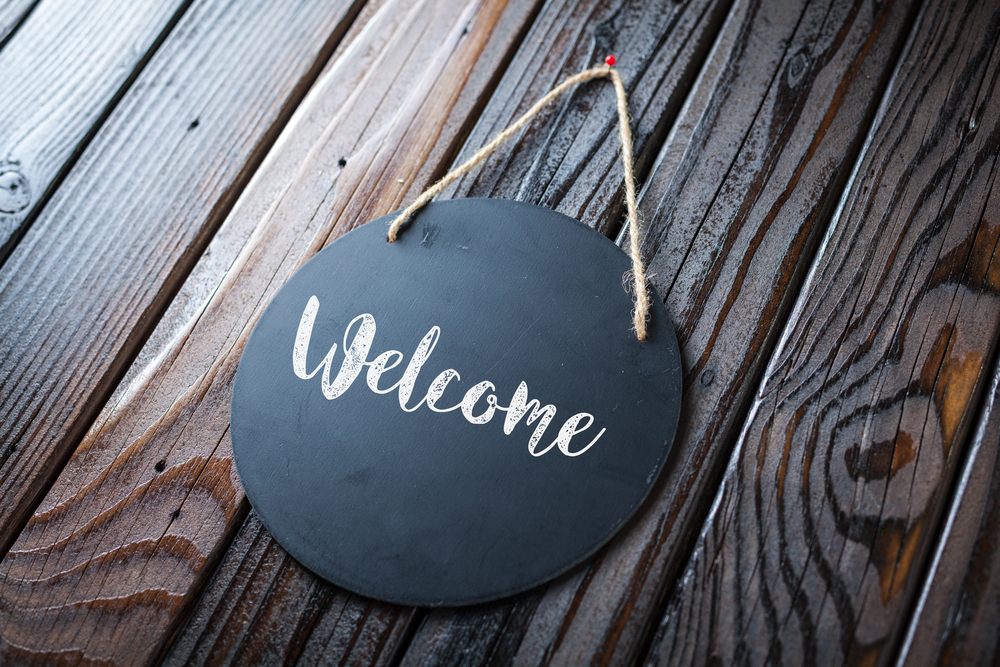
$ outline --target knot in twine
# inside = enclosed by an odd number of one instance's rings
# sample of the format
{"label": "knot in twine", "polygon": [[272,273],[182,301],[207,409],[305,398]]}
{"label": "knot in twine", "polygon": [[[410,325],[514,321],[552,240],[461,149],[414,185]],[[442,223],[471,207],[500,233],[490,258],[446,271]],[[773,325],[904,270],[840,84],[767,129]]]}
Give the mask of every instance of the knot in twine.
{"label": "knot in twine", "polygon": [[629,253],[632,265],[631,273],[634,282],[635,302],[636,308],[633,315],[634,329],[639,340],[644,342],[647,338],[647,322],[650,302],[645,271],[639,245],[639,229],[632,159],[632,138],[628,119],[627,100],[626,92],[620,74],[610,66],[600,66],[585,70],[565,80],[534,104],[530,109],[462,164],[451,171],[424,192],[395,218],[389,227],[387,238],[388,243],[395,242],[401,227],[414,213],[449,185],[468,172],[494,152],[500,145],[524,126],[544,107],[566,90],[580,83],[597,78],[608,78],[613,82],[617,96],[617,108],[619,119],[619,134],[622,150],[629,232]]}

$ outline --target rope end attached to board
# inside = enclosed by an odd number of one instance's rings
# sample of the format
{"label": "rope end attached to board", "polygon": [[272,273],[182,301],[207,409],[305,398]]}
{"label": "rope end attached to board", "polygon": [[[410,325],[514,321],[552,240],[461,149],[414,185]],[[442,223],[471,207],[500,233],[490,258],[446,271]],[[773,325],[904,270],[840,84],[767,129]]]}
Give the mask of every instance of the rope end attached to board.
{"label": "rope end attached to board", "polygon": [[394,243],[402,226],[423,206],[448,186],[488,157],[494,150],[523,127],[545,106],[564,91],[582,82],[597,78],[607,78],[611,80],[616,91],[619,122],[619,137],[621,141],[629,232],[629,242],[628,253],[631,259],[635,296],[634,328],[637,338],[641,341],[647,340],[647,322],[650,305],[649,291],[639,244],[639,226],[632,158],[632,138],[628,120],[627,97],[623,81],[615,68],[616,58],[609,54],[605,59],[605,65],[591,68],[568,78],[540,99],[516,121],[496,136],[464,163],[446,174],[442,179],[426,190],[394,219],[389,228],[386,239],[387,243]]}
{"label": "rope end attached to board", "polygon": [[418,198],[416,202],[402,211],[392,222],[387,232],[386,241],[393,244],[397,239],[399,231],[417,209],[427,201],[422,201]]}

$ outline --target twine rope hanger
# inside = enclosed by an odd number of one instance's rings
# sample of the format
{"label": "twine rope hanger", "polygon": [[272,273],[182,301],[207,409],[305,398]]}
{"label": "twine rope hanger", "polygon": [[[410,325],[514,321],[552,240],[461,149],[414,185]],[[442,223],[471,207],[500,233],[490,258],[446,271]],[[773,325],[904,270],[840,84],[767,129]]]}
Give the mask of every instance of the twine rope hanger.
{"label": "twine rope hanger", "polygon": [[390,243],[395,242],[401,227],[412,215],[449,185],[468,172],[494,152],[501,144],[516,133],[550,102],[568,89],[580,83],[599,78],[609,78],[614,85],[617,97],[617,108],[619,120],[619,131],[625,180],[627,212],[629,225],[629,254],[631,259],[636,308],[633,314],[634,329],[639,340],[644,342],[647,338],[647,321],[650,304],[647,282],[639,245],[639,231],[632,158],[632,139],[628,117],[627,98],[622,79],[616,70],[611,67],[614,63],[613,56],[608,56],[607,65],[590,68],[568,78],[536,102],[530,109],[462,164],[449,172],[436,183],[427,189],[394,219],[389,228],[386,240]]}

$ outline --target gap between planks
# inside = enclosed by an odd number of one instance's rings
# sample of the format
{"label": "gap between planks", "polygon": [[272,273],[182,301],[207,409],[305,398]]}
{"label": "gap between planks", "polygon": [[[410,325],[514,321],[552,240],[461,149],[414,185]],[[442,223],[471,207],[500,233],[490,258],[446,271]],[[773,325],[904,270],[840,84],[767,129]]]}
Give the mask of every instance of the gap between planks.
{"label": "gap between planks", "polygon": [[[122,16],[121,9],[110,3],[100,12],[96,6],[60,5],[61,0],[39,0],[18,24],[18,30],[0,50],[0,68],[9,96],[8,115],[0,125],[1,171],[14,170],[23,180],[19,187],[27,192],[28,201],[22,210],[0,211],[0,263],[1,267],[110,115],[193,1],[151,3],[135,16]],[[52,124],[58,129],[38,135],[36,127]],[[112,66],[114,62],[125,62],[125,68]]]}
{"label": "gap between planks", "polygon": [[40,0],[0,0],[0,51],[17,31],[20,26],[27,18]]}
{"label": "gap between planks", "polygon": [[[463,42],[468,45],[461,48],[458,53],[462,53],[465,59],[480,53],[474,49],[486,49],[493,48],[489,39],[493,32],[486,27],[481,27],[479,31],[473,30],[469,32],[469,37],[463,41],[459,39],[460,36],[459,31],[450,36],[449,41],[445,49],[441,51],[437,57],[439,61],[434,63],[434,67],[441,67],[446,64],[449,66],[449,80],[455,80],[459,82],[465,82],[471,80],[476,82],[476,86],[481,86],[482,73],[476,75],[476,68],[472,67],[473,72],[471,74],[467,65],[475,63],[475,57],[468,63],[463,62],[461,58],[446,63],[440,59],[445,57],[450,49],[454,48],[456,42]],[[369,144],[360,145],[358,152],[344,151],[335,146],[330,149],[337,152],[332,158],[329,169],[325,173],[340,173],[340,169],[333,166],[342,155],[350,155],[351,159],[342,171],[347,174],[347,178],[365,180],[371,175],[377,178],[381,175],[388,179],[388,175],[383,172],[380,174],[369,174],[364,171],[363,163],[366,159],[370,160],[374,158],[370,153],[373,145]],[[404,134],[399,140],[415,141],[417,146],[427,152],[434,153],[438,153],[433,140],[428,142],[428,137],[424,136],[415,136],[411,137]],[[497,21],[500,12],[496,4],[483,3],[483,10],[480,15],[480,20],[488,26],[490,21]],[[416,105],[415,103],[425,99],[423,98],[414,98],[414,103],[406,102],[406,114],[413,114],[418,112],[430,114],[430,117],[434,117],[434,111],[431,107],[425,111],[421,108],[425,102]],[[387,187],[389,183],[394,183],[396,179],[391,179],[379,184],[376,190],[385,189],[387,196],[394,197],[400,195],[406,188],[396,188],[394,185]],[[126,452],[122,461],[127,461],[130,465],[137,462],[129,459],[127,454],[131,453],[146,452],[156,444],[145,439],[141,444],[142,448],[138,448],[133,452]],[[98,454],[94,447],[88,445],[79,449],[75,458],[79,460],[80,457],[84,457],[90,460],[94,456]],[[219,404],[215,402],[217,395],[213,393],[208,396],[207,400],[200,402],[197,406],[207,412],[211,410],[214,406]],[[164,468],[164,478],[183,472],[184,465],[176,465],[172,459],[169,467]],[[425,90],[423,89],[433,83],[433,78],[428,78],[426,82],[421,83],[421,87],[417,88],[415,92],[433,92],[432,87]],[[98,651],[105,650],[108,646],[96,644],[92,639],[87,650]],[[288,230],[282,225],[277,225],[261,233],[283,232]],[[430,105],[436,104],[444,101],[432,95],[426,99],[426,103]],[[418,123],[414,128],[415,131],[419,132],[431,129],[430,126],[423,126]],[[150,508],[150,513],[147,513],[146,518],[151,520],[156,513],[156,508]],[[9,555],[5,562],[8,568],[11,567],[13,555]],[[470,99],[466,102],[474,102],[476,96],[474,91],[470,91]],[[377,134],[380,130],[380,126],[377,123],[370,129]],[[408,94],[413,90],[413,86],[408,86],[406,91],[399,90],[399,92]],[[309,176],[322,173],[322,168],[316,171],[310,171]],[[305,241],[308,247],[314,247],[308,243],[309,234],[307,232]],[[152,631],[149,626],[145,625],[142,630],[146,632]],[[61,492],[59,489],[64,487],[55,488],[55,490],[49,493],[57,494]],[[154,452],[149,452],[149,456],[155,456],[158,458],[163,455],[159,455]],[[99,569],[96,563],[92,565],[91,571]],[[8,575],[6,583],[10,584],[13,579]],[[316,223],[329,224],[329,221],[323,221],[317,220]],[[225,382],[218,389],[225,392]],[[115,471],[116,475],[132,471]],[[505,16],[501,18],[509,24],[510,20]],[[241,333],[238,328],[233,334],[237,336]],[[314,155],[318,160],[321,156],[324,160],[327,156]],[[49,562],[53,566],[56,559],[52,558]],[[247,259],[245,257],[237,261],[237,264]],[[179,522],[183,522],[183,517],[177,516]],[[27,539],[26,533],[22,533],[22,539]],[[311,179],[307,177],[308,184],[312,184]],[[140,393],[137,397],[149,395]],[[215,416],[210,414],[210,419],[214,420]],[[99,434],[100,436],[106,435],[106,431]],[[8,586],[7,593],[11,594],[11,590]],[[462,121],[456,121],[456,125],[460,125]],[[222,369],[216,368],[213,373],[217,372]],[[452,16],[449,20],[455,20],[456,17]],[[405,126],[396,129],[405,130]],[[384,159],[388,156],[380,156],[380,159]],[[168,425],[163,423],[164,428],[167,429]],[[238,490],[238,484],[232,488]],[[92,615],[96,615],[97,611],[92,611]],[[114,628],[105,628],[111,632]],[[147,471],[143,470],[141,474],[146,474]],[[99,537],[95,536],[94,539],[99,541]],[[99,573],[94,572],[95,576],[99,576]],[[163,378],[157,378],[158,383]],[[223,369],[228,373],[230,369]],[[279,186],[279,191],[284,186]],[[169,366],[171,360],[167,360]],[[203,471],[208,468],[202,467]],[[220,421],[218,426],[222,426]],[[155,460],[150,462],[150,466]],[[298,250],[302,251],[301,246]],[[225,526],[221,527],[228,530]],[[501,35],[496,37],[500,39]],[[291,268],[291,266],[282,268]],[[151,392],[155,389],[149,389]],[[116,417],[121,415],[112,415]],[[172,418],[177,415],[171,415]],[[317,231],[313,228],[313,232]],[[74,492],[70,489],[70,493]],[[193,512],[197,515],[197,511]],[[212,454],[208,453],[209,457]],[[197,461],[192,462],[197,464]],[[39,531],[44,533],[44,530]],[[295,201],[293,197],[292,201]]]}
{"label": "gap between planks", "polygon": [[[877,179],[874,179],[875,169],[877,167],[879,171],[889,171],[891,175],[893,167],[889,168],[887,160],[889,159],[883,156],[879,159],[877,151],[879,150],[883,150],[890,154],[897,148],[894,142],[890,147],[885,147],[888,140],[884,135],[893,131],[893,124],[898,116],[915,113],[913,109],[919,109],[921,105],[926,105],[927,108],[926,113],[930,114],[929,120],[927,117],[920,117],[921,121],[926,123],[928,127],[934,126],[935,133],[942,127],[946,128],[941,133],[940,143],[946,144],[944,148],[938,148],[937,150],[943,151],[954,142],[955,136],[952,134],[955,129],[954,125],[955,117],[949,117],[945,116],[940,119],[936,120],[934,114],[938,112],[938,103],[935,101],[922,101],[919,96],[916,101],[912,102],[915,107],[908,109],[905,108],[901,109],[897,106],[903,103],[898,100],[906,98],[913,86],[919,86],[923,91],[923,87],[930,87],[933,83],[939,90],[943,87],[948,89],[948,96],[950,97],[952,93],[952,90],[956,85],[958,90],[962,90],[961,86],[968,85],[967,81],[958,80],[957,84],[955,79],[950,80],[947,78],[947,74],[941,74],[940,76],[945,78],[939,80],[931,79],[930,82],[918,82],[908,81],[908,77],[910,73],[909,68],[914,61],[918,61],[922,63],[926,62],[929,58],[938,58],[934,51],[935,43],[931,38],[926,36],[927,31],[934,33],[942,24],[948,30],[956,31],[955,22],[949,25],[948,21],[955,21],[959,26],[963,23],[956,18],[949,18],[947,22],[938,18],[931,22],[926,18],[927,14],[924,14],[924,17],[911,33],[911,37],[907,48],[906,46],[908,55],[905,55],[900,61],[900,65],[894,76],[893,84],[887,92],[883,104],[883,109],[889,108],[893,114],[888,114],[881,110],[874,127],[869,135],[870,137],[867,143],[864,154],[859,159],[859,167],[856,168],[851,180],[851,185],[845,193],[845,200],[850,196],[849,204],[846,206],[842,205],[838,211],[838,217],[842,216],[842,212],[846,210],[848,215],[862,215],[861,213],[851,212],[851,207],[857,204],[857,206],[862,206],[857,202],[868,202],[868,197],[874,197],[875,195],[868,192],[869,186],[871,186],[874,193],[879,184]],[[692,564],[689,564],[689,568],[686,577],[683,581],[684,585],[689,587],[689,597],[694,597],[694,602],[687,603],[683,603],[683,601],[677,603],[677,606],[672,606],[670,616],[665,617],[663,627],[661,627],[661,636],[657,641],[661,643],[670,637],[672,637],[677,641],[681,641],[683,647],[683,641],[681,638],[683,635],[683,630],[677,627],[678,623],[684,623],[682,616],[688,619],[687,623],[696,623],[707,622],[715,624],[716,623],[723,622],[714,616],[715,611],[711,611],[711,618],[702,618],[703,615],[710,613],[707,609],[700,613],[697,606],[691,606],[697,604],[696,592],[690,592],[700,590],[699,586],[703,588],[705,584],[700,584],[695,581],[695,579],[700,581],[711,576],[717,577],[726,576],[728,577],[727,582],[734,576],[739,576],[739,572],[734,575],[731,573],[724,575],[722,573],[723,571],[731,566],[727,565],[729,559],[734,558],[738,561],[739,560],[741,551],[734,551],[734,548],[731,543],[732,541],[731,532],[723,533],[727,529],[723,526],[722,522],[726,520],[722,514],[717,515],[713,509],[713,513],[706,522],[703,532],[699,537],[699,545],[698,550],[692,558]],[[905,622],[905,618],[908,613],[909,606],[912,602],[912,598],[908,598],[909,602],[905,601],[901,602],[898,596],[903,593],[906,589],[901,588],[904,581],[914,581],[919,579],[912,579],[909,575],[917,576],[912,573],[917,573],[921,571],[921,553],[926,553],[926,551],[922,551],[918,549],[916,552],[916,556],[912,558],[909,556],[904,557],[900,555],[900,559],[897,563],[900,568],[902,568],[902,574],[899,575],[900,579],[898,580],[900,588],[896,588],[897,578],[896,580],[897,573],[893,570],[891,579],[887,579],[885,573],[880,571],[879,574],[881,581],[883,599],[884,598],[888,597],[887,601],[884,599],[883,604],[889,605],[890,609],[884,616],[883,618],[879,618],[877,613],[873,611],[868,612],[866,624],[872,628],[877,628],[882,631],[885,631],[888,635],[885,639],[885,643],[876,642],[870,645],[863,645],[857,649],[860,651],[868,651],[867,656],[871,657],[874,655],[880,655],[879,659],[887,660],[892,658],[886,658],[887,655],[891,656],[894,651],[895,642],[899,639],[898,633],[895,635],[892,634],[892,627],[898,629],[901,623]],[[956,398],[952,399],[950,396],[948,402],[942,403],[936,408],[928,408],[928,414],[937,415],[940,410],[940,421],[941,419],[940,427],[943,433],[942,437],[945,445],[945,454],[949,451],[953,451],[956,447],[960,448],[963,442],[962,433],[962,424],[965,420],[965,418],[960,419],[954,411],[961,407],[965,389],[968,389],[973,392],[968,396],[975,402],[975,389],[974,387],[979,385],[973,385],[971,388],[961,384],[960,380],[963,376],[957,369],[953,363],[954,359],[951,355],[951,347],[947,347],[947,354],[943,348],[941,351],[941,357],[937,366],[934,367],[937,369],[935,376],[934,386],[938,388],[934,390],[933,394],[935,402],[946,400],[937,394],[939,394],[938,389],[940,389],[942,393],[945,390],[938,386],[938,382],[942,383],[947,386],[947,382],[954,382],[954,386],[951,388]],[[741,493],[739,492],[740,486],[750,486],[748,479],[753,476],[748,472],[740,474],[738,459],[740,459],[740,453],[738,449],[733,456],[733,462],[726,476],[733,478],[729,480],[729,485],[732,485],[735,490],[729,492],[725,486],[716,497],[716,503],[724,509],[727,514],[725,516],[733,515],[733,520],[738,522],[741,518],[740,513],[741,511],[739,505],[753,504],[751,499],[745,495],[743,496],[744,500],[739,503],[734,498],[736,497],[731,494]],[[984,134],[988,130],[984,128],[979,130],[978,140],[973,134],[974,134],[973,130],[977,124],[983,124],[984,118],[984,110],[985,108],[979,100],[973,100],[974,104],[965,99],[959,102],[962,108],[968,104],[972,104],[972,111],[969,112],[973,114],[973,120],[978,119],[978,123],[974,122],[970,122],[967,127],[968,131],[963,130],[965,119],[965,115],[959,115],[958,118],[959,121],[957,134],[959,143],[959,146],[955,150],[957,151],[956,155],[960,155],[955,159],[957,160],[955,170],[962,166],[963,158],[966,163],[974,158],[970,157],[960,158],[962,147],[966,146],[964,142],[968,139],[970,142],[983,141]],[[953,174],[947,178],[949,178],[949,182],[944,184],[944,187],[949,191],[944,193],[938,193],[933,189],[929,191],[933,197],[941,196],[942,198],[941,206],[945,206],[946,203],[949,208],[947,209],[948,215],[954,214],[956,221],[963,217],[954,212],[953,207],[959,207],[976,206],[973,195],[968,196],[972,198],[971,203],[967,203],[962,195],[963,189],[965,187],[966,178],[972,178],[975,174],[964,177],[961,181],[961,187],[957,184],[955,185],[957,194],[952,193],[949,185],[951,177],[955,175]],[[793,361],[797,355],[798,357],[800,353],[793,350],[786,350],[782,353],[782,349],[786,347],[783,338],[783,344],[775,352],[771,364],[768,370],[769,377],[775,373],[775,369],[780,366],[779,362],[783,363],[787,366],[794,368]],[[761,639],[762,636],[767,636],[767,632],[762,629],[760,632],[750,632],[746,635],[748,644],[751,648],[746,650],[756,650],[763,651],[767,649],[767,639]],[[724,650],[723,659],[727,657],[732,658],[732,642],[734,639],[725,634],[725,625],[723,625],[722,635],[717,638],[719,644],[713,645],[714,646],[721,646],[718,650]],[[979,242],[980,236],[984,237],[983,243],[991,244],[990,235],[995,234],[995,230],[987,225],[981,225],[972,232],[978,246]],[[844,241],[840,238],[845,232],[838,227],[834,227],[831,232],[832,235],[830,243],[825,242],[823,246],[829,254],[835,254],[837,251],[837,244],[832,241],[834,237],[838,238],[842,242]],[[944,247],[950,251],[946,256],[943,251],[939,251],[942,253],[940,256],[941,261],[947,266],[953,255],[958,258],[960,254],[959,252],[964,246],[953,249],[951,244],[954,244],[954,239],[951,239],[947,242],[950,244]],[[801,320],[807,316],[811,318],[813,316],[811,313],[818,310],[824,305],[820,302],[812,305],[808,312],[802,308],[801,309],[798,305],[794,311],[796,314],[793,319]],[[967,296],[966,292],[965,282],[967,276],[958,274],[962,274],[961,267],[959,269],[955,269],[958,273],[955,278],[955,284],[960,286],[955,288],[959,297]],[[977,331],[981,328],[985,328],[988,330],[982,332],[988,334],[988,341],[993,341],[996,337],[996,330],[989,331],[987,325],[977,325],[975,318],[964,323],[973,331]],[[721,601],[713,599],[714,600],[712,609],[727,609],[733,606],[734,604],[738,606],[741,603],[738,601],[734,601],[728,596],[725,600]],[[797,645],[795,642],[799,641],[796,636],[792,636],[794,633],[790,630],[786,633],[781,635],[781,637],[785,642],[786,650],[793,650]],[[978,255],[970,255],[968,256],[977,258],[977,265],[970,267],[966,267],[973,273],[969,280],[974,280],[977,275],[982,271],[986,271],[985,268],[980,267],[982,250],[977,250]],[[934,516],[931,516],[928,520],[929,523],[927,532],[929,536],[924,539],[921,544],[925,545],[933,543],[935,531],[934,527],[936,524]],[[954,470],[952,463],[946,460],[947,465],[944,466],[941,473],[943,485],[940,489],[946,489],[951,487],[948,481],[950,479],[948,470]],[[923,52],[913,55],[912,50],[918,33],[923,35],[923,41],[920,45],[920,48],[931,49],[930,55],[927,55]],[[863,464],[862,472],[857,474],[864,476],[878,474],[877,471],[878,467],[877,462],[869,464]],[[894,465],[893,471],[896,471],[897,453],[899,456],[899,460],[903,462],[898,464],[900,468],[904,469],[908,462],[903,457],[904,452],[901,453],[894,451],[891,454]],[[924,508],[919,515],[919,517],[924,517],[926,512],[933,512],[933,508],[936,506],[940,506],[941,497],[940,495],[936,501],[933,494],[929,502],[933,501],[930,509]],[[921,399],[922,392],[930,390],[920,389],[919,387],[915,387],[910,391],[908,391],[908,395],[912,393],[911,399],[914,401],[920,401]],[[705,550],[710,547],[714,548],[712,543],[715,541],[719,542],[717,551],[716,551],[714,556],[705,555]],[[810,275],[812,276],[810,282],[822,279],[819,277],[826,274],[818,270],[814,270]],[[901,439],[907,434],[903,432],[905,424],[900,422],[898,432],[896,437],[901,443]],[[929,447],[928,451],[933,454],[935,443],[933,435],[933,428],[931,435],[928,439],[929,441]],[[802,295],[800,295],[800,304],[811,291],[815,291],[815,286],[813,285],[807,290],[803,291]],[[929,138],[927,140],[932,142],[932,148],[937,145],[934,142],[938,141],[938,134],[929,133]],[[926,361],[929,363],[934,362],[936,353],[934,351],[937,347],[935,347],[926,353],[931,356]],[[772,387],[770,392],[764,392],[762,389],[762,396],[766,393],[773,396],[777,390],[779,393],[783,389],[780,385],[776,385],[777,389]],[[928,6],[935,7],[935,12],[942,12],[942,3],[932,3]],[[960,69],[962,69],[963,77],[966,73],[966,70],[954,64],[950,64],[947,66],[954,68],[956,72]],[[959,32],[959,36],[957,37],[953,35],[950,39],[965,39],[967,33]],[[957,221],[955,234],[960,236],[961,230],[961,226]],[[976,22],[976,27],[973,31],[977,30],[987,22],[981,21]],[[702,648],[695,651],[697,653],[703,653],[711,647],[707,646],[703,646]],[[827,636],[817,638],[822,642],[829,642],[831,638]],[[934,216],[935,214],[931,212],[926,212],[921,214],[925,220],[928,215]],[[929,289],[938,283],[931,281],[931,278],[927,278],[928,284],[932,286],[927,288]],[[881,209],[876,206],[873,210],[873,215],[881,213]],[[891,500],[893,496],[890,493],[886,492],[883,498]],[[688,635],[689,639],[687,640],[689,643],[697,641],[697,639],[690,635]],[[766,544],[757,547],[763,552],[768,548]],[[872,559],[876,564],[881,562],[873,553]],[[994,280],[992,276],[992,267],[989,274],[990,276],[989,280],[991,285]],[[753,581],[755,582],[759,582],[758,576],[759,577],[763,575],[755,574]],[[995,28],[996,20],[992,20],[987,23]],[[659,649],[664,652],[667,648],[667,644],[663,644]],[[949,197],[953,197],[952,196],[960,198],[954,202],[950,202]],[[876,238],[884,233],[891,233],[892,229],[890,232],[879,231],[879,233],[875,235]],[[918,163],[912,168],[917,171],[922,165]],[[947,35],[940,37],[934,34],[934,39],[945,39]],[[826,265],[823,271],[830,271],[835,270]],[[912,569],[908,574],[907,570],[908,564],[914,565]],[[816,265],[822,264],[823,257],[817,259]],[[762,587],[766,586],[766,584],[754,583],[755,586]],[[989,308],[994,308],[994,306],[984,302],[984,307],[989,306]],[[772,643],[769,645],[773,648],[775,646],[774,641],[776,641],[772,636]],[[938,77],[938,70],[934,68],[934,77]],[[915,187],[919,187],[921,182],[917,178]],[[763,442],[760,446],[762,449],[761,457],[768,452],[763,452]],[[773,544],[775,538],[772,536],[768,543]],[[859,615],[866,608],[862,605],[862,609],[858,610]],[[752,417],[748,422],[753,422],[760,421],[760,419],[754,420]],[[968,408],[967,405],[963,414],[968,415]],[[769,480],[769,476],[765,474],[762,479]],[[942,284],[946,287],[949,283],[945,280]],[[840,572],[838,576],[846,576],[846,573]],[[831,654],[824,653],[828,658],[835,653],[829,653]],[[901,162],[905,163],[905,157],[901,156]],[[790,391],[794,390],[794,387],[790,387],[785,391]],[[874,440],[878,439],[874,434],[870,437]],[[671,651],[670,655],[677,656],[676,652]],[[961,341],[961,337],[956,333],[957,340]],[[752,437],[749,442],[756,443],[756,441]],[[871,166],[872,170],[870,174],[868,172],[868,167]],[[987,353],[983,358],[988,358],[991,353]],[[715,570],[719,570],[715,575],[710,573]],[[916,260],[917,262],[923,255],[918,255]],[[970,355],[977,351],[974,349],[969,352]],[[753,611],[754,615],[758,613],[756,607]],[[860,654],[856,655],[851,653],[855,658],[859,658]],[[928,69],[933,69],[926,65],[921,66]],[[663,634],[667,631],[669,622],[669,634]],[[990,245],[989,247],[992,251],[995,245]],[[665,657],[666,654],[661,653],[659,657]],[[951,341],[950,345],[954,343],[954,339],[949,338]],[[847,465],[850,466],[849,456],[847,460]],[[933,299],[929,299],[928,302],[933,304]],[[956,332],[960,332],[963,330],[959,327]],[[970,335],[967,331],[964,336],[968,337]],[[982,64],[980,61],[976,61],[978,66]],[[974,76],[974,72],[970,71],[970,76]],[[936,241],[937,245],[945,241]],[[731,583],[726,583],[725,586],[730,587]],[[930,10],[925,8],[926,12],[930,14]],[[906,322],[909,322],[909,314],[906,319]],[[775,558],[768,559],[773,563]],[[903,329],[906,330],[905,322],[904,321]],[[781,503],[780,495],[777,502]],[[757,530],[762,531],[764,527],[761,527]],[[960,111],[960,114],[964,114],[966,111]],[[940,277],[936,280],[943,280],[945,279]],[[772,400],[769,396],[766,400],[770,401]],[[776,596],[778,594],[772,591],[772,594]],[[887,631],[886,627],[887,625],[891,627]],[[905,346],[901,345],[901,349],[905,349]],[[714,638],[708,641],[716,641],[716,639]],[[918,529],[921,523],[918,520]],[[761,562],[761,567],[763,567],[763,559]],[[931,47],[926,45],[931,42]],[[902,144],[902,139],[897,140]],[[944,232],[939,235],[944,237]],[[972,239],[967,243],[972,244]],[[919,305],[919,300],[914,303]],[[987,343],[988,348],[992,343]],[[928,26],[928,23],[934,23],[932,25]],[[926,175],[919,178],[927,178]],[[832,285],[827,289],[833,289]],[[873,549],[879,545],[873,545]],[[706,563],[704,565],[698,564],[704,562]],[[893,619],[895,619],[895,625],[893,625]],[[859,297],[855,300],[860,300],[860,292]],[[921,384],[926,381],[920,380]],[[942,55],[939,57],[943,58],[946,56]],[[793,342],[794,342],[794,339],[788,339]],[[909,590],[912,592],[912,585]],[[822,587],[818,587],[819,590],[822,590]],[[950,108],[945,105],[945,109]],[[928,238],[938,238],[937,236]],[[903,416],[900,416],[900,420],[902,420]],[[880,443],[870,443],[876,445]],[[754,444],[748,446],[758,446]],[[769,489],[768,493],[773,493]],[[872,653],[872,651],[876,651],[878,653]],[[994,50],[994,59],[996,56]],[[923,371],[920,376],[923,377]],[[863,444],[864,444],[864,441],[859,441]],[[773,564],[769,567],[775,567]],[[886,161],[881,163],[880,160]],[[944,376],[940,377],[943,372]],[[934,17],[938,17],[936,13]],[[975,39],[979,39],[979,37],[975,37]],[[948,194],[948,198],[944,196]],[[912,270],[916,270],[915,266]],[[916,305],[912,306],[916,309]],[[988,350],[984,350],[984,352],[988,352]],[[887,369],[886,373],[890,373]],[[982,375],[981,371],[978,375]],[[890,482],[886,482],[887,486]],[[708,563],[712,563],[711,567]],[[803,572],[803,576],[805,576],[805,572]],[[778,580],[776,576],[774,580]],[[710,596],[710,592],[706,594]],[[748,614],[751,610],[747,610]],[[970,248],[969,252],[973,251]],[[723,539],[726,542],[723,544]],[[706,548],[705,544],[709,545]],[[938,247],[936,245],[931,247]],[[794,473],[797,475],[801,473]],[[722,550],[724,546],[725,551]],[[794,648],[787,648],[790,646]],[[932,76],[930,73],[928,76]],[[943,160],[946,158],[940,158]],[[869,202],[867,205],[871,205]],[[880,253],[876,253],[877,256]],[[761,400],[765,400],[763,397]],[[876,616],[873,618],[873,614]],[[794,652],[792,655],[796,655]],[[944,101],[947,103],[948,100]],[[696,558],[698,559],[696,563]]]}

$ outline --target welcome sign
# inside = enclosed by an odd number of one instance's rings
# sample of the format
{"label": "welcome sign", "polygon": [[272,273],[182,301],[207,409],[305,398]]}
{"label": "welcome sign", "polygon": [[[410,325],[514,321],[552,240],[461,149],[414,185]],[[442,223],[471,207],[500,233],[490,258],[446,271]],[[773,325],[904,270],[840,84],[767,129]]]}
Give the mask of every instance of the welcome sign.
{"label": "welcome sign", "polygon": [[[376,330],[376,322],[371,314],[365,313],[351,320],[344,335],[344,358],[334,381],[330,381],[331,367],[336,357],[337,343],[333,344],[323,361],[311,372],[306,371],[309,344],[319,304],[315,294],[308,301],[298,327],[293,355],[293,369],[299,378],[309,380],[322,370],[322,391],[325,398],[333,401],[349,388],[367,365],[367,386],[376,394],[398,393],[400,410],[412,413],[424,405],[433,412],[445,413],[460,409],[464,417],[472,424],[486,424],[492,419],[497,409],[507,413],[504,423],[504,432],[509,435],[514,427],[527,415],[526,423],[538,422],[527,447],[533,456],[540,456],[556,446],[566,456],[578,456],[594,445],[606,429],[601,430],[587,446],[570,452],[569,443],[573,436],[593,425],[594,417],[587,413],[578,413],[568,419],[553,442],[538,452],[539,443],[557,410],[552,404],[541,407],[538,399],[527,402],[527,386],[522,380],[507,406],[498,405],[496,394],[485,395],[486,406],[476,415],[477,406],[487,392],[497,389],[488,379],[478,383],[468,390],[457,404],[444,408],[436,405],[452,380],[461,381],[460,373],[450,368],[442,371],[431,383],[424,398],[412,406],[408,406],[417,376],[436,345],[441,330],[436,325],[420,340],[401,378],[387,388],[379,388],[381,376],[399,365],[404,356],[399,350],[389,350],[378,355],[372,360],[367,360]],[[353,341],[348,345],[347,341],[353,329]],[[579,426],[585,418],[586,424]]]}
{"label": "welcome sign", "polygon": [[275,538],[298,560],[324,578],[358,593],[393,602],[428,606],[476,603],[517,593],[563,573],[602,546],[640,506],[662,468],[676,428],[681,390],[680,358],[672,325],[661,303],[654,296],[647,341],[639,342],[631,329],[632,300],[621,284],[630,259],[607,238],[552,210],[510,201],[469,199],[427,204],[395,244],[384,242],[389,215],[341,237],[313,258],[279,291],[255,327],[241,359],[232,398],[232,437],[237,469],[254,508]]}

